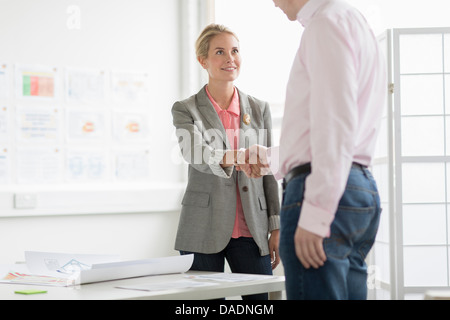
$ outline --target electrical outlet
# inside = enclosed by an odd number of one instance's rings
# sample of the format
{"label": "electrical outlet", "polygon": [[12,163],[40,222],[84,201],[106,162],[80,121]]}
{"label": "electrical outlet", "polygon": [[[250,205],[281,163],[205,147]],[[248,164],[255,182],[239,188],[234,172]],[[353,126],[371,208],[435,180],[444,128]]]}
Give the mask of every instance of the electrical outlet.
{"label": "electrical outlet", "polygon": [[15,194],[14,201],[14,207],[17,209],[32,209],[36,208],[37,204],[37,196],[36,194],[28,193],[24,193],[22,194]]}

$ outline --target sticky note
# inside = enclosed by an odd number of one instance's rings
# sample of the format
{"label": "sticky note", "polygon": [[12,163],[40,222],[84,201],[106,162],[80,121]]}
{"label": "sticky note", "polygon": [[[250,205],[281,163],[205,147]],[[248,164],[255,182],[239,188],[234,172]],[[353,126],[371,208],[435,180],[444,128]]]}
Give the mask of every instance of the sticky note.
{"label": "sticky note", "polygon": [[27,295],[34,294],[47,293],[47,291],[43,290],[18,290],[20,291],[15,291],[16,294],[22,294]]}

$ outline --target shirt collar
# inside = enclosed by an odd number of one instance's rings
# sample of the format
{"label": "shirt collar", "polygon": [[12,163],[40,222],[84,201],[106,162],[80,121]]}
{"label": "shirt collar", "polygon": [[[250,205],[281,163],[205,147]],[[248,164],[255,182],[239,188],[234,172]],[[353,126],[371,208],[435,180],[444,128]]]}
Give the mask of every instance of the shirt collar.
{"label": "shirt collar", "polygon": [[231,102],[227,110],[228,112],[232,113],[236,116],[239,116],[240,114],[240,107],[239,96],[237,91],[235,87],[234,92],[234,94]]}
{"label": "shirt collar", "polygon": [[239,95],[235,86],[233,97],[229,106],[226,110],[221,109],[217,103],[214,100],[210,94],[206,85],[206,91],[208,96],[214,107],[217,112],[218,113],[223,112],[227,112],[231,113],[236,116],[240,116],[240,108]]}
{"label": "shirt collar", "polygon": [[297,15],[297,19],[305,28],[309,23],[309,22],[314,15],[317,11],[323,4],[332,1],[330,0],[309,0],[300,10]]}

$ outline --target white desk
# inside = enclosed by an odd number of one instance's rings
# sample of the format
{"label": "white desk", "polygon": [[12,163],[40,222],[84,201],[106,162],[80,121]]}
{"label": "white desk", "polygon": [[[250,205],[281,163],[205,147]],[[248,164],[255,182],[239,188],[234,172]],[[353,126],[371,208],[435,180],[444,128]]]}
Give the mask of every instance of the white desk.
{"label": "white desk", "polygon": [[[262,280],[239,282],[215,282],[219,285],[205,287],[177,289],[154,292],[123,289],[115,288],[118,286],[124,286],[137,285],[147,283],[160,283],[186,279],[185,275],[194,275],[209,274],[205,272],[189,271],[185,274],[176,274],[142,277],[88,284],[71,287],[36,286],[26,285],[8,284],[0,283],[0,300],[193,300],[216,299],[220,298],[269,292],[270,299],[277,300],[281,300],[281,293],[284,289],[285,278],[281,276],[275,276]],[[33,289],[46,290],[48,293],[27,295],[13,293],[17,290],[26,290]],[[207,281],[205,280],[195,280],[198,281]]]}
{"label": "white desk", "polygon": [[428,290],[430,291],[426,291],[424,298],[426,300],[450,300],[450,291],[446,290]]}

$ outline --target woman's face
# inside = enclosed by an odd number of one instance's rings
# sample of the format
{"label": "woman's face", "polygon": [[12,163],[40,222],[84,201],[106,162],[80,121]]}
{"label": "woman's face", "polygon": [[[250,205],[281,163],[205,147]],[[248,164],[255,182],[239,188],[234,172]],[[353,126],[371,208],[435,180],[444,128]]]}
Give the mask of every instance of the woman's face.
{"label": "woman's face", "polygon": [[199,58],[199,61],[203,68],[208,72],[210,80],[219,81],[234,81],[238,77],[240,72],[241,58],[239,51],[239,41],[232,35],[223,31],[223,33],[217,35],[212,38],[209,45],[208,58]]}

